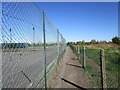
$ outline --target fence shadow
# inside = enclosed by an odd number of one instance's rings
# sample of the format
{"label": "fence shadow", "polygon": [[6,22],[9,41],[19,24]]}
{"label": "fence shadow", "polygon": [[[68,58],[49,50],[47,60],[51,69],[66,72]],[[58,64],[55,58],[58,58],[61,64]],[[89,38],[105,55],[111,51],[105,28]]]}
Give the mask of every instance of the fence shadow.
{"label": "fence shadow", "polygon": [[71,57],[73,61],[75,60],[79,60],[78,59]]}
{"label": "fence shadow", "polygon": [[84,88],[79,86],[80,85],[77,85],[74,83],[67,80],[63,78],[60,78],[67,83],[71,84],[72,85],[77,88],[84,90],[88,90]]}
{"label": "fence shadow", "polygon": [[70,64],[66,63],[66,65],[75,66],[73,67],[84,68],[82,66],[78,66],[73,64]]}

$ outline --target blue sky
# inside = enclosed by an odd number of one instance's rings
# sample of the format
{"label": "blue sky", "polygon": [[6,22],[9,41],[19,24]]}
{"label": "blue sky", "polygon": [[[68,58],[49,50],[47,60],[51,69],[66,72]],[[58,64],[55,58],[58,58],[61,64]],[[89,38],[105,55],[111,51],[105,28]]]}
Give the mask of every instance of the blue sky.
{"label": "blue sky", "polygon": [[74,3],[66,2],[62,3],[64,2],[38,2],[40,3],[36,3],[41,9],[45,11],[46,14],[50,21],[54,24],[56,28],[58,28],[67,41],[82,41],[80,40],[90,41],[91,39],[102,40],[110,41],[112,37],[117,36],[118,36],[118,7],[116,2],[80,2]]}

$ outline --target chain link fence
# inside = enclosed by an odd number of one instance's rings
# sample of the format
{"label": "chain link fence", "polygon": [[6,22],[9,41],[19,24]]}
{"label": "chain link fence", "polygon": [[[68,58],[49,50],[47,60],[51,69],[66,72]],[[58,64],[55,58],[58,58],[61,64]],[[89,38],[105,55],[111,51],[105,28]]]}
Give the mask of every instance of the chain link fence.
{"label": "chain link fence", "polygon": [[57,67],[58,62],[62,56],[65,50],[66,46],[66,42],[64,38],[49,20],[47,17],[40,8],[37,7],[35,3],[29,2],[4,2],[0,4],[2,4],[1,13],[1,21],[0,40],[1,46],[0,51],[1,55],[0,57],[2,65],[2,71],[1,69],[2,75],[2,88],[36,88],[36,87],[40,88],[49,87],[49,83],[52,78],[53,73],[55,72],[55,68]]}

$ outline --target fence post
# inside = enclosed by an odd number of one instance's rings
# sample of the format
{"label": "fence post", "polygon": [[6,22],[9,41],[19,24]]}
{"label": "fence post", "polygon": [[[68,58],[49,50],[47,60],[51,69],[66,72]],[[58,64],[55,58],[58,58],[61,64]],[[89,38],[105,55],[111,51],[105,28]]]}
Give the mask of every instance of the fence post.
{"label": "fence post", "polygon": [[12,43],[12,29],[10,28],[9,32],[10,30],[10,43]]}
{"label": "fence post", "polygon": [[74,52],[76,56],[76,60],[77,58],[77,45],[75,45],[75,49]]}
{"label": "fence post", "polygon": [[100,65],[101,77],[101,85],[102,89],[107,88],[106,81],[106,75],[105,64],[104,51],[103,49],[100,49]]}
{"label": "fence post", "polygon": [[60,52],[59,47],[59,30],[57,30],[57,40],[58,52],[58,58],[59,56],[59,50]]}
{"label": "fence post", "polygon": [[78,44],[78,60],[80,60],[80,48]]}
{"label": "fence post", "polygon": [[35,43],[35,28],[33,26],[33,50],[36,50]]}
{"label": "fence post", "polygon": [[[57,60],[57,64],[59,64],[60,51],[60,49],[59,45],[60,47],[59,42],[59,30],[57,30],[57,45],[58,49],[57,47],[58,51],[58,55],[57,53],[58,57]],[[56,67],[56,69],[57,69],[57,68]]]}
{"label": "fence post", "polygon": [[11,50],[12,46],[12,29],[10,28],[9,32],[10,30],[10,46],[9,46]]}
{"label": "fence post", "polygon": [[83,52],[83,67],[85,70],[86,64],[86,56],[85,47],[84,45]]}
{"label": "fence post", "polygon": [[45,80],[45,90],[47,90],[47,78],[46,75],[47,77],[46,69],[46,65],[47,67],[46,62],[46,39],[45,26],[45,18],[44,11],[42,11],[43,17],[43,33],[44,45],[44,61],[45,59],[44,64],[44,68]]}
{"label": "fence post", "polygon": [[[0,78],[2,79],[2,55],[3,57],[2,53],[3,45],[4,44],[0,43]],[[1,28],[2,24],[2,19],[0,18],[0,40],[3,40],[2,35],[2,26]],[[0,89],[2,90],[2,81],[1,79],[0,82]],[[0,16],[1,18],[3,14],[2,15],[2,10],[0,10]],[[2,9],[2,3],[0,1],[0,9]]]}
{"label": "fence post", "polygon": [[77,44],[77,52],[79,55],[79,46]]}

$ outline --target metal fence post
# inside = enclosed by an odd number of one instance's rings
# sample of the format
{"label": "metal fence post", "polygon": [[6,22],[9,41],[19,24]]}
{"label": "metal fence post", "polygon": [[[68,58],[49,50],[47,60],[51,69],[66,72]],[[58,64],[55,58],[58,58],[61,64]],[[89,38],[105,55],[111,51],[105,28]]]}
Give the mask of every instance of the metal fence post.
{"label": "metal fence post", "polygon": [[86,66],[86,56],[85,47],[84,45],[83,52],[83,68],[87,67]]}
{"label": "metal fence post", "polygon": [[9,32],[10,30],[10,46],[8,47],[12,48],[12,29],[10,28]]}
{"label": "metal fence post", "polygon": [[103,49],[100,49],[100,65],[101,77],[101,85],[102,89],[107,88],[106,81],[106,75],[105,64],[104,51]]}
{"label": "metal fence post", "polygon": [[12,32],[11,27],[9,31],[10,31],[10,43],[12,43]]}
{"label": "metal fence post", "polygon": [[59,47],[59,30],[57,30],[57,40],[58,52],[58,58],[59,56],[59,50],[60,52]]}
{"label": "metal fence post", "polygon": [[45,89],[47,90],[47,79],[46,75],[47,77],[46,69],[46,65],[47,67],[46,62],[46,39],[45,26],[45,16],[44,11],[42,11],[43,17],[43,33],[44,45],[44,61],[45,59],[44,63],[44,67],[45,71],[44,69],[45,79]]}
{"label": "metal fence post", "polygon": [[33,51],[35,48],[35,28],[33,26]]}
{"label": "metal fence post", "polygon": [[[2,53],[3,45],[4,44],[0,43],[0,80],[1,78],[0,83],[0,89],[2,90]],[[0,39],[2,40],[3,39],[2,36],[2,26],[1,28],[2,24],[2,19],[1,18],[3,14],[2,13],[2,2],[0,2],[0,10],[1,8],[0,13]]]}

